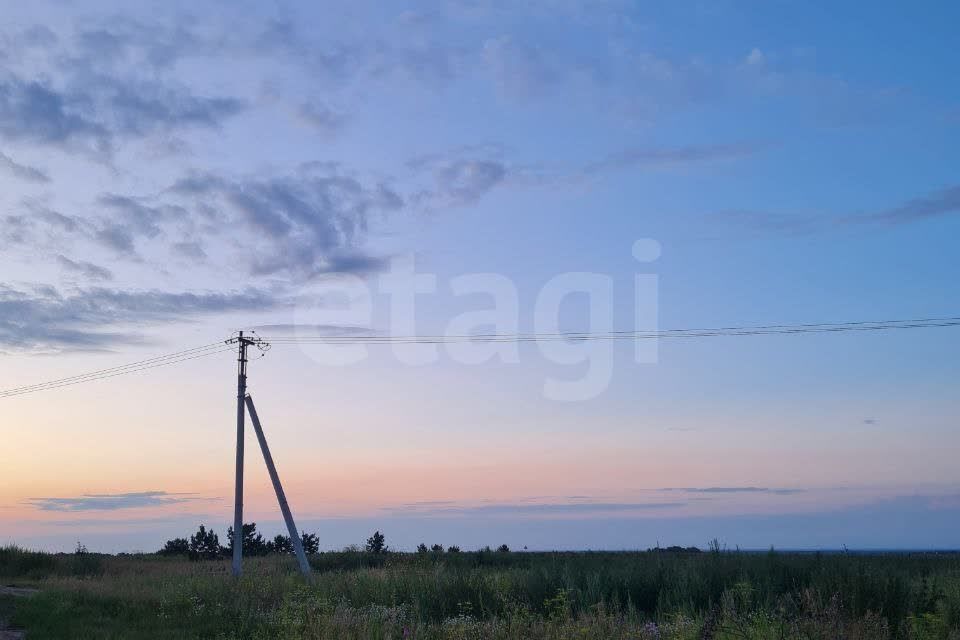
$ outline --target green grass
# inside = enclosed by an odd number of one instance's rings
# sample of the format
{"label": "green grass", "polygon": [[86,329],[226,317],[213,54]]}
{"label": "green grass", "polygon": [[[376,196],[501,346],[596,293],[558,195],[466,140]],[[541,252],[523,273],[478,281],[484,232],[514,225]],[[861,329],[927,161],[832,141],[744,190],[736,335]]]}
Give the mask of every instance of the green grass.
{"label": "green grass", "polygon": [[48,638],[411,638],[429,639],[620,638],[669,640],[800,638],[960,640],[960,554],[845,555],[718,552],[695,554],[652,553],[515,553],[405,554],[323,553],[310,558],[317,573],[308,584],[297,574],[292,557],[267,557],[247,559],[243,579],[232,579],[227,561],[198,562],[154,556],[50,555],[0,548],[0,581],[4,584],[36,585],[41,591],[31,597],[0,600],[0,609],[33,640]]}

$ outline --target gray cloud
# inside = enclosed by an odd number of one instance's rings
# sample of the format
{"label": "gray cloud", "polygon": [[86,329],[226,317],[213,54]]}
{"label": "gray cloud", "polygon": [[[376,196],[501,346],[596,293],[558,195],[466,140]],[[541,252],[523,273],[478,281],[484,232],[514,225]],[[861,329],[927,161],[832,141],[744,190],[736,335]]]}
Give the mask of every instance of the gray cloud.
{"label": "gray cloud", "polygon": [[37,206],[29,206],[33,216],[38,220],[50,226],[65,232],[72,233],[78,231],[82,224],[80,219],[74,216],[68,216],[45,207]]}
{"label": "gray cloud", "polygon": [[80,218],[64,215],[32,200],[28,200],[22,203],[21,213],[4,217],[0,226],[0,238],[12,245],[30,246],[34,248],[53,242],[54,244],[63,238],[83,231],[86,226]]}
{"label": "gray cloud", "polygon": [[0,79],[0,135],[9,140],[24,140],[37,143],[63,145],[79,140],[90,143],[99,151],[106,151],[109,141],[109,133],[106,127],[87,116],[85,112],[89,110],[90,97],[82,95],[67,95],[37,81],[24,81],[14,76]]}
{"label": "gray cloud", "polygon": [[207,255],[203,247],[199,242],[193,241],[186,241],[184,242],[177,242],[172,245],[172,249],[178,254],[186,258],[197,261],[200,261],[207,257]]}
{"label": "gray cloud", "polygon": [[63,269],[70,272],[81,276],[88,280],[93,280],[108,281],[113,279],[113,274],[110,270],[87,261],[75,261],[62,255],[57,255],[57,261]]}
{"label": "gray cloud", "polygon": [[203,292],[126,291],[102,288],[78,289],[66,294],[48,286],[22,291],[0,285],[0,348],[20,350],[26,349],[48,351],[105,349],[116,345],[142,342],[142,337],[136,330],[119,328],[148,322],[157,323],[184,321],[197,316],[220,313],[245,311],[250,312],[276,309],[285,305],[285,301],[263,290],[253,289],[223,293]]}
{"label": "gray cloud", "polygon": [[36,183],[46,183],[50,182],[49,176],[43,171],[34,167],[24,165],[15,161],[4,153],[0,152],[0,168],[6,171],[12,175],[23,180]]}
{"label": "gray cloud", "polygon": [[739,144],[713,145],[699,145],[682,147],[638,148],[625,149],[584,167],[583,174],[590,176],[609,171],[636,168],[652,169],[677,167],[703,163],[738,159],[756,154],[762,149],[762,145],[743,143]]}
{"label": "gray cloud", "polygon": [[416,174],[428,173],[433,184],[413,194],[411,201],[415,204],[429,208],[446,208],[472,205],[497,188],[508,185],[532,187],[561,186],[581,183],[606,173],[630,169],[654,170],[683,167],[740,159],[760,152],[764,146],[752,143],[674,147],[628,148],[609,155],[601,160],[571,169],[560,169],[512,164],[502,159],[503,149],[495,146],[467,147],[453,150],[447,154],[425,155],[408,160],[407,166]]}
{"label": "gray cloud", "polygon": [[336,167],[315,164],[303,166],[297,174],[281,177],[234,180],[210,174],[192,174],[176,182],[168,191],[176,197],[185,198],[195,206],[198,202],[227,216],[231,222],[226,226],[243,228],[259,248],[249,261],[251,274],[262,276],[284,273],[298,279],[308,279],[317,275],[342,272],[365,273],[382,269],[383,259],[364,254],[359,247],[367,228],[370,213],[395,211],[404,205],[402,197],[385,184],[364,185],[358,178],[339,172]]}
{"label": "gray cloud", "polygon": [[778,232],[792,234],[804,234],[819,231],[830,225],[824,217],[799,214],[786,214],[746,210],[726,210],[713,215],[714,219],[764,232]]}
{"label": "gray cloud", "polygon": [[79,86],[63,90],[37,81],[24,81],[16,77],[0,78],[0,133],[5,139],[68,147],[79,147],[98,153],[108,153],[112,148],[116,137],[140,138],[155,132],[190,126],[213,128],[241,111],[244,103],[234,98],[194,96],[187,89],[165,86],[155,81],[86,78],[75,80]]}
{"label": "gray cloud", "polygon": [[118,140],[143,138],[152,134],[186,128],[216,128],[245,109],[245,102],[233,96],[202,95],[170,78],[163,70],[164,62],[172,62],[182,52],[198,53],[200,49],[192,31],[181,27],[164,28],[161,23],[150,29],[122,19],[104,21],[104,26],[87,29],[79,28],[61,37],[45,27],[7,37],[8,47],[19,48],[29,44],[34,65],[17,69],[11,65],[0,74],[0,136],[8,139],[81,150],[98,154],[110,154]]}
{"label": "gray cloud", "polygon": [[327,134],[337,133],[346,124],[347,116],[334,110],[322,103],[313,102],[311,103],[304,103],[299,106],[296,113],[300,121],[321,132]]}
{"label": "gray cloud", "polygon": [[508,36],[501,36],[497,38],[488,39],[482,46],[482,55],[483,63],[492,74],[495,83],[502,94],[520,98],[529,98],[539,96],[558,83],[564,74],[563,70],[549,54],[537,48],[519,42]]}
{"label": "gray cloud", "polygon": [[269,332],[285,334],[300,332],[333,336],[342,336],[373,335],[381,332],[368,326],[321,324],[317,325],[303,324],[271,324],[269,325],[261,325],[252,327],[253,330],[266,333]]}
{"label": "gray cloud", "polygon": [[913,223],[960,213],[960,186],[952,186],[907,201],[884,210],[863,214],[788,214],[760,211],[730,210],[714,214],[713,218],[730,222],[760,231],[791,233],[810,233],[844,229],[856,225],[896,225]]}
{"label": "gray cloud", "polygon": [[461,505],[445,501],[419,503],[383,509],[392,513],[425,516],[563,516],[576,515],[625,513],[655,510],[669,510],[687,505],[683,502],[643,502],[617,503],[586,501],[580,501],[568,503],[538,502],[471,505]]}
{"label": "gray cloud", "polygon": [[452,158],[443,160],[434,159],[426,163],[412,165],[416,172],[428,165],[432,184],[427,188],[421,189],[413,194],[410,199],[412,204],[430,209],[442,209],[467,206],[474,204],[508,179],[514,176],[516,172],[500,160],[469,158]]}
{"label": "gray cloud", "polygon": [[861,221],[870,222],[886,222],[896,224],[905,223],[960,213],[960,186],[953,186],[922,197],[915,198],[893,208],[866,217]]}
{"label": "gray cloud", "polygon": [[194,494],[174,493],[169,493],[165,491],[146,491],[114,494],[86,494],[76,497],[55,497],[31,498],[26,501],[39,510],[61,512],[106,511],[150,507],[155,507],[199,501],[207,499],[198,497]]}
{"label": "gray cloud", "polygon": [[660,490],[666,492],[678,492],[698,494],[726,494],[749,493],[768,493],[778,495],[790,495],[803,492],[803,489],[796,489],[772,488],[748,486],[742,486],[738,487],[706,487],[698,488],[694,487],[678,488],[665,488]]}
{"label": "gray cloud", "polygon": [[458,161],[439,168],[436,173],[436,179],[442,193],[456,204],[468,204],[474,202],[504,180],[507,174],[507,169],[502,163],[491,161],[475,161]]}
{"label": "gray cloud", "polygon": [[108,215],[102,216],[97,224],[98,228],[94,233],[94,238],[102,244],[120,253],[133,255],[136,251],[135,244],[138,237],[154,239],[162,234],[165,225],[172,222],[183,221],[189,218],[189,213],[184,207],[166,204],[153,205],[143,199],[111,193],[101,194],[97,201],[100,208],[107,211]]}

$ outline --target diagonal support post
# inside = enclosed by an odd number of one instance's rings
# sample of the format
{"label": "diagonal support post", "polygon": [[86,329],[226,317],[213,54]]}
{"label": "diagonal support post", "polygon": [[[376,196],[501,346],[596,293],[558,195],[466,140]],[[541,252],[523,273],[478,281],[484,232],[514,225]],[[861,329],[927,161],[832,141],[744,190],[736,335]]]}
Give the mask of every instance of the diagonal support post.
{"label": "diagonal support post", "polygon": [[250,415],[270,477],[274,487],[279,505],[286,524],[291,541],[302,573],[309,578],[311,570],[303,549],[302,541],[297,529],[283,489],[251,396],[247,394],[245,398],[246,406]]}

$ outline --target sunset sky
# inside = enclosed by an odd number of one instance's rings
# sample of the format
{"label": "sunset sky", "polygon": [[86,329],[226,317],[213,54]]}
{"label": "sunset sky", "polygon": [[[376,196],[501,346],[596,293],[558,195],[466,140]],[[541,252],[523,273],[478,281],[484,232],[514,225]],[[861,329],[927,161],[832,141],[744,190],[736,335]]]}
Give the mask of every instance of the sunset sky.
{"label": "sunset sky", "polygon": [[[434,3],[352,2],[11,2],[0,24],[0,390],[34,384],[223,341],[240,328],[266,336],[441,335],[725,327],[960,316],[960,95],[957,3],[671,2],[442,0]],[[597,549],[721,543],[748,548],[956,548],[960,519],[960,326],[890,331],[568,343],[376,345],[344,349],[280,341],[250,364],[250,387],[299,525],[329,549],[361,542],[376,528],[398,549],[431,543]],[[232,520],[236,355],[226,351],[169,366],[0,400],[0,542],[53,550],[151,551],[205,523],[224,535]],[[253,434],[248,428],[246,518],[272,536],[283,526]]]}

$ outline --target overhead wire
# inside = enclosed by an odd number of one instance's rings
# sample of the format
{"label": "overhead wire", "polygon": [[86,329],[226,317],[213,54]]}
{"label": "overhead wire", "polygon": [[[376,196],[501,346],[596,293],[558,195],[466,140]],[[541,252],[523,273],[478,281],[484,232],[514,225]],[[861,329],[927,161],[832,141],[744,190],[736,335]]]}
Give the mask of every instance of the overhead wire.
{"label": "overhead wire", "polygon": [[[266,347],[264,343],[285,345],[298,344],[436,344],[466,342],[519,342],[658,339],[663,338],[692,338],[726,336],[740,336],[889,330],[960,326],[960,316],[901,320],[861,321],[856,322],[738,326],[692,329],[634,330],[599,332],[579,332],[447,335],[443,336],[395,336],[374,334],[333,336],[325,335],[258,336],[257,346]],[[0,390],[0,399],[106,379],[234,351],[230,340],[208,344],[121,365],[25,386]]]}
{"label": "overhead wire", "polygon": [[221,342],[185,350],[113,367],[30,385],[0,390],[0,398],[4,398],[53,389],[120,376],[206,357],[235,351]]}
{"label": "overhead wire", "polygon": [[579,332],[453,335],[435,336],[396,336],[371,334],[363,335],[311,335],[263,336],[264,340],[274,344],[435,344],[469,342],[532,342],[555,341],[624,340],[787,334],[886,330],[960,326],[960,317],[946,317],[905,320],[862,321],[854,322],[783,325],[738,326],[692,329],[638,330],[598,332]]}

